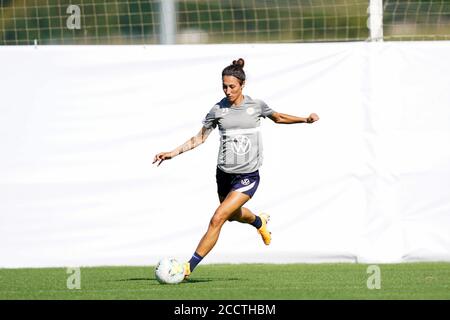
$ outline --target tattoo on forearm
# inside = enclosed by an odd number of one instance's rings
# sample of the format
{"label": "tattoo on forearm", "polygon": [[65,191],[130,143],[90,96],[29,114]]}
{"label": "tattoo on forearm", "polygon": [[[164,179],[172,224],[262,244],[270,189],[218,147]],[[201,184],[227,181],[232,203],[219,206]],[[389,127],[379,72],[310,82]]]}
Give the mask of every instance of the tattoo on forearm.
{"label": "tattoo on forearm", "polygon": [[182,145],[178,147],[175,151],[176,155],[179,155],[196,147],[202,143],[207,137],[211,131],[211,129],[202,129],[197,135],[191,138]]}

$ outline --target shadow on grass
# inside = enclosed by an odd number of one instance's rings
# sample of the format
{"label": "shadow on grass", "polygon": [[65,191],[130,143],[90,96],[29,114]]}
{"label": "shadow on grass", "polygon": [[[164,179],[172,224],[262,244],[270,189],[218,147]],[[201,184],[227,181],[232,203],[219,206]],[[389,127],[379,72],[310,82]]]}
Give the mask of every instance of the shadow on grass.
{"label": "shadow on grass", "polygon": [[[194,279],[188,279],[183,281],[182,284],[199,283],[205,282],[226,281],[237,281],[244,280],[246,279],[232,278],[196,278]],[[156,278],[126,278],[128,279],[107,280],[104,281],[107,282],[121,282],[140,281],[145,281],[154,282],[158,284],[159,284]]]}
{"label": "shadow on grass", "polygon": [[244,279],[234,278],[198,278],[196,279],[188,279],[183,282],[186,283],[198,283],[205,282],[222,281],[239,281]]}

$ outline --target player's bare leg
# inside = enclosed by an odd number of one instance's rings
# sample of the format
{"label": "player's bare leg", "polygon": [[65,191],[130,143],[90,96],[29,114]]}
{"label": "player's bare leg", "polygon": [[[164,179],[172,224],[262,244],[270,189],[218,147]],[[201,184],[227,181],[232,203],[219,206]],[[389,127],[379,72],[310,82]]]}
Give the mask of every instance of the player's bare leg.
{"label": "player's bare leg", "polygon": [[267,228],[267,223],[270,218],[268,214],[261,214],[258,216],[252,213],[248,208],[242,207],[250,198],[249,196],[243,193],[235,191],[232,191],[224,198],[219,199],[221,203],[212,217],[207,231],[201,239],[195,252],[190,261],[184,264],[185,276],[187,278],[195,267],[212,249],[215,245],[219,237],[222,226],[227,220],[250,224],[256,227],[258,232],[261,236],[263,241],[266,245],[269,245],[271,241],[271,234]]}
{"label": "player's bare leg", "polygon": [[250,224],[254,222],[257,216],[248,209],[249,208],[241,207],[233,213],[233,214],[229,219],[229,221],[237,221],[242,223],[246,223]]}
{"label": "player's bare leg", "polygon": [[220,204],[210,221],[207,232],[203,236],[200,241],[195,252],[190,261],[184,264],[184,268],[185,278],[189,277],[190,274],[198,263],[208,254],[215,245],[218,239],[222,227],[225,222],[230,219],[231,216],[247,202],[250,198],[249,196],[243,193],[232,191],[227,196]]}
{"label": "player's bare leg", "polygon": [[[231,221],[237,221],[243,223],[251,224],[255,221],[256,217],[256,216],[252,211],[245,207],[240,207],[242,208],[237,209],[228,220]],[[220,197],[219,195],[219,201],[222,203],[225,199],[225,197]]]}
{"label": "player's bare leg", "polygon": [[247,223],[252,225],[256,227],[263,241],[267,245],[269,245],[271,241],[271,232],[269,232],[267,228],[267,224],[270,219],[270,215],[263,213],[257,216],[248,209],[244,207],[241,207],[233,213],[229,220],[230,221],[237,221],[243,223]]}
{"label": "player's bare leg", "polygon": [[207,255],[217,242],[221,229],[224,223],[231,218],[231,216],[245,204],[250,198],[249,196],[245,194],[240,192],[232,191],[228,195],[216,210],[213,216],[210,221],[209,226],[207,231],[200,241],[196,251],[199,254],[203,257]]}

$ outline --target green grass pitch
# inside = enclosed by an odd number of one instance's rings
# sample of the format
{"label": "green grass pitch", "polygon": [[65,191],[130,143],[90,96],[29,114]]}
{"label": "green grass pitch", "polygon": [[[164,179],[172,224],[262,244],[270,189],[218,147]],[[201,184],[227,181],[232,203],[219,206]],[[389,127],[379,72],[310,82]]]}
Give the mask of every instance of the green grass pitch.
{"label": "green grass pitch", "polygon": [[0,299],[151,299],[182,300],[195,299],[216,300],[239,299],[281,299],[288,300],[313,299],[450,299],[450,263],[407,263],[403,264],[380,264],[381,278],[381,289],[368,289],[367,282],[371,274],[367,273],[368,265],[360,264],[207,264],[199,265],[189,280],[177,285],[161,285],[155,280],[154,267],[81,267],[81,289],[67,289],[67,280],[69,276],[64,268],[0,269]]}

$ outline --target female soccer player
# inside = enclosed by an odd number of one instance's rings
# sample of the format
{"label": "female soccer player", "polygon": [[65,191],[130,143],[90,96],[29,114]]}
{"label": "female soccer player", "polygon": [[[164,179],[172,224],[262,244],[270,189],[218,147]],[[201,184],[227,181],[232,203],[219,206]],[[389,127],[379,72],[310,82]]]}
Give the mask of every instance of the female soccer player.
{"label": "female soccer player", "polygon": [[226,96],[211,109],[203,121],[203,126],[196,136],[192,137],[182,145],[170,152],[163,152],[156,155],[153,162],[159,166],[164,160],[168,160],[182,153],[195,148],[205,142],[211,131],[218,125],[220,132],[220,145],[216,175],[217,188],[220,204],[213,214],[206,232],[201,239],[190,261],[184,264],[185,277],[188,277],[201,260],[209,253],[216,243],[223,224],[227,221],[236,221],[253,225],[261,236],[264,243],[269,246],[271,239],[271,234],[266,227],[270,216],[266,214],[256,215],[243,205],[252,197],[257,190],[260,178],[258,169],[262,164],[262,143],[260,130],[260,118],[269,117],[273,122],[281,124],[312,123],[320,119],[314,112],[306,118],[275,112],[262,101],[254,99],[242,93],[245,84],[246,76],[244,70],[244,60],[240,58],[222,70],[222,80],[223,90]]}

